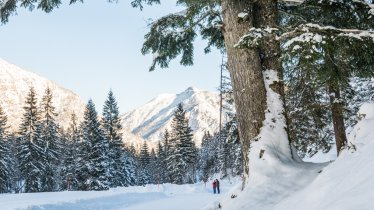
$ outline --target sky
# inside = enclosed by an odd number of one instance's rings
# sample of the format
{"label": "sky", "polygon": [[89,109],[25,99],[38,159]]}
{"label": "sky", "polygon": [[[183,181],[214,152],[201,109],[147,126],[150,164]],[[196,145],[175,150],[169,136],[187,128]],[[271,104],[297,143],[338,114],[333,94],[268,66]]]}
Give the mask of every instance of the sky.
{"label": "sky", "polygon": [[65,3],[57,9],[47,14],[39,10],[30,11],[23,8],[18,8],[17,15],[11,16],[8,23],[0,26],[0,58],[51,80],[62,86],[75,92],[85,101],[91,98],[100,111],[110,89],[114,92],[122,113],[140,106],[162,93],[179,93],[192,86],[202,90],[215,91],[219,84],[221,54],[216,50],[206,56],[203,52],[206,42],[198,39],[195,46],[194,65],[189,67],[181,66],[178,60],[172,61],[168,69],[159,69],[150,73],[148,69],[152,61],[152,55],[142,55],[140,51],[145,35],[149,31],[148,23],[164,15],[177,12],[183,9],[175,6],[175,1],[163,1],[161,6],[153,6],[145,7],[143,11],[131,7],[130,1],[118,1],[118,3],[110,3],[104,1],[87,1],[69,6]]}

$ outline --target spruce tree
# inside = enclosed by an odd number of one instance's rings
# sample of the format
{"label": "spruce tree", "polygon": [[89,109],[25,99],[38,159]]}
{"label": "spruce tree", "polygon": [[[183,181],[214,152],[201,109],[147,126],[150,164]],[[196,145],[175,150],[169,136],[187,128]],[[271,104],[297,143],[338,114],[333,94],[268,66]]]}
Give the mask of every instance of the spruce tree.
{"label": "spruce tree", "polygon": [[170,135],[168,130],[166,129],[164,133],[161,146],[163,146],[162,147],[161,151],[159,148],[159,153],[160,163],[162,166],[162,170],[163,172],[161,178],[163,181],[163,183],[169,183],[171,182],[170,173],[167,166],[168,164],[168,158],[171,154],[170,139]]}
{"label": "spruce tree", "polygon": [[63,153],[62,151],[63,157],[62,168],[61,172],[62,182],[60,189],[65,190],[78,190],[79,182],[78,171],[80,167],[80,160],[81,136],[80,129],[78,125],[76,114],[72,114],[71,119],[70,125],[65,135],[63,143]]}
{"label": "spruce tree", "polygon": [[150,154],[150,161],[148,165],[148,169],[150,177],[150,183],[155,184],[160,183],[160,179],[157,168],[158,166],[158,158],[154,149],[155,148],[152,148]]}
{"label": "spruce tree", "polygon": [[283,55],[286,64],[294,68],[298,68],[311,78],[316,79],[319,83],[319,90],[323,89],[327,92],[329,105],[331,112],[331,119],[333,125],[338,155],[341,149],[345,147],[347,140],[345,131],[346,127],[344,116],[347,102],[344,98],[344,93],[351,88],[349,82],[352,77],[370,78],[374,77],[373,63],[374,49],[373,32],[374,24],[370,13],[371,8],[364,0],[352,1],[339,1],[333,2],[328,0],[316,1],[306,0],[301,6],[293,7],[284,6],[285,14],[283,24],[291,30],[281,35],[281,39],[284,39],[283,48]]}
{"label": "spruce tree", "polygon": [[125,181],[126,173],[125,175],[126,170],[125,168],[126,166],[124,161],[125,159],[124,154],[125,156],[122,135],[122,129],[121,120],[119,116],[119,111],[116,100],[114,96],[112,91],[110,91],[104,105],[102,122],[102,126],[105,138],[108,140],[109,146],[108,160],[109,180],[111,187],[122,186],[127,186],[130,184]]}
{"label": "spruce tree", "polygon": [[136,155],[135,148],[132,144],[129,148],[125,148],[124,162],[126,167],[125,168],[125,175],[126,173],[125,179],[125,183],[128,183],[128,185],[133,186],[138,184],[137,170],[139,167],[138,168],[138,163]]}
{"label": "spruce tree", "polygon": [[59,127],[56,119],[57,115],[55,108],[52,101],[53,97],[52,93],[50,88],[47,88],[44,95],[42,99],[41,108],[41,140],[43,144],[42,147],[44,154],[44,158],[43,162],[44,168],[42,180],[43,191],[49,192],[57,190],[57,180],[55,180],[57,176],[56,172],[59,161],[61,157],[60,152],[61,146],[60,142]]}
{"label": "spruce tree", "polygon": [[212,137],[209,132],[205,132],[203,137],[202,140],[201,147],[199,151],[199,158],[198,167],[199,173],[198,177],[200,181],[201,180],[205,183],[206,183],[211,175],[210,172],[212,167],[212,163],[209,152],[209,142],[212,138]]}
{"label": "spruce tree", "polygon": [[84,119],[82,123],[82,134],[81,161],[79,170],[80,172],[80,181],[82,185],[81,188],[83,190],[105,190],[109,188],[108,178],[108,170],[107,172],[108,160],[107,155],[108,149],[108,145],[100,125],[93,101],[89,100],[86,106],[84,114]]}
{"label": "spruce tree", "polygon": [[139,163],[140,163],[138,184],[143,185],[145,185],[151,183],[151,173],[150,166],[151,158],[150,154],[148,150],[148,146],[146,142],[144,140],[142,148],[139,155]]}
{"label": "spruce tree", "polygon": [[331,128],[331,113],[328,108],[329,106],[329,99],[326,93],[327,91],[325,87],[311,74],[299,68],[294,68],[287,66],[285,73],[285,82],[288,88],[286,95],[286,103],[288,112],[289,130],[289,134],[293,144],[297,150],[298,155],[302,158],[308,156],[310,157],[319,151],[327,152],[330,150],[333,139],[333,132]]}
{"label": "spruce tree", "polygon": [[164,147],[164,145],[159,140],[157,148],[157,153],[155,171],[155,176],[157,183],[166,183],[168,180],[167,176],[168,174],[166,168],[167,170],[165,159],[166,161],[166,153]]}
{"label": "spruce tree", "polygon": [[15,174],[13,174],[11,169],[13,164],[11,157],[10,145],[8,142],[8,134],[9,136],[7,129],[8,129],[7,124],[7,117],[4,112],[1,106],[0,108],[0,193],[6,193],[10,191],[11,183],[12,179],[10,178]]}
{"label": "spruce tree", "polygon": [[41,128],[40,111],[38,111],[36,94],[34,88],[31,87],[27,96],[25,103],[24,109],[24,113],[20,127],[19,132],[19,144],[18,149],[17,158],[19,162],[19,169],[22,174],[24,181],[23,191],[27,193],[30,192],[38,192],[42,191],[42,182],[41,178],[45,170],[45,166],[43,165],[44,153],[43,149],[44,145],[41,139]]}
{"label": "spruce tree", "polygon": [[174,114],[171,126],[172,128],[170,136],[170,152],[167,159],[167,168],[170,173],[172,183],[181,184],[195,182],[195,168],[196,148],[192,139],[192,131],[189,126],[188,121],[185,110],[183,108],[182,104],[178,104]]}

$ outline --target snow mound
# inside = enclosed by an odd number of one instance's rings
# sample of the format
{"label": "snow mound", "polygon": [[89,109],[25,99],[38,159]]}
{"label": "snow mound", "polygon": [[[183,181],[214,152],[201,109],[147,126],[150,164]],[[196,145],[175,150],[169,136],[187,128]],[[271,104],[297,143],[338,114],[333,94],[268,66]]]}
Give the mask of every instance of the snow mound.
{"label": "snow mound", "polygon": [[335,210],[353,210],[357,209],[364,210],[373,210],[372,200],[374,197],[374,169],[373,165],[374,159],[374,134],[373,130],[374,126],[374,104],[364,104],[359,111],[360,115],[364,116],[355,127],[349,136],[349,141],[348,146],[340,155],[335,162],[326,167],[313,183],[312,183],[302,191],[279,204],[276,210],[283,210],[293,208],[297,209],[301,208],[304,210],[324,209]]}
{"label": "snow mound", "polygon": [[[265,160],[257,159],[253,159],[257,154],[251,155],[251,172],[250,179],[245,189],[242,191],[238,188],[232,191],[232,195],[226,197],[220,201],[223,209],[237,210],[244,209],[279,210],[301,209],[306,210],[320,210],[324,209],[333,210],[373,210],[372,200],[374,197],[374,169],[373,165],[374,159],[374,104],[364,104],[361,108],[359,112],[361,119],[355,127],[348,137],[349,140],[347,148],[343,150],[338,158],[331,164],[326,163],[322,164],[293,161],[288,161],[284,154],[280,153],[277,160],[273,159],[272,155],[276,155],[274,148],[269,156],[264,155]],[[262,148],[266,148],[264,143],[256,143],[251,150]],[[217,205],[213,203],[205,210],[214,210],[219,209]],[[274,133],[269,135],[277,136]],[[267,129],[265,125],[264,131]]]}

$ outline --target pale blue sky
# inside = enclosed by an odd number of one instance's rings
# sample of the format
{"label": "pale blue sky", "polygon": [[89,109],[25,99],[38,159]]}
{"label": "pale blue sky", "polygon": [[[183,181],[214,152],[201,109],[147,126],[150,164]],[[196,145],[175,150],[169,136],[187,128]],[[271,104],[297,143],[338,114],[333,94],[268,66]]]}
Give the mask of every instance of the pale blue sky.
{"label": "pale blue sky", "polygon": [[163,15],[179,11],[182,8],[176,8],[173,1],[164,1],[162,6],[145,7],[143,11],[130,7],[130,1],[119,1],[119,3],[109,3],[104,0],[95,0],[69,6],[65,4],[51,13],[46,14],[38,10],[31,12],[23,8],[18,8],[18,15],[10,17],[10,21],[5,25],[0,26],[0,57],[14,64],[48,78],[80,95],[83,100],[93,99],[99,112],[110,88],[112,89],[119,103],[121,112],[129,111],[145,103],[160,93],[178,93],[190,86],[205,90],[215,91],[219,84],[219,68],[221,57],[218,50],[206,55],[202,52],[206,42],[197,40],[195,54],[195,65],[191,67],[186,67],[179,65],[179,60],[172,62],[169,69],[158,69],[154,72],[148,72],[148,68],[151,63],[152,55],[143,56],[140,52],[144,35],[148,30],[146,21],[150,18],[155,19]]}

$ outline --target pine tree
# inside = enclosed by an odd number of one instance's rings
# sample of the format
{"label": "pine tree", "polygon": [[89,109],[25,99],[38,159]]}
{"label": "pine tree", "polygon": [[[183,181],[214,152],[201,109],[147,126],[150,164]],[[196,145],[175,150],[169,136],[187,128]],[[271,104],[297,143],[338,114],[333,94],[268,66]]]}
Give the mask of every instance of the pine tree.
{"label": "pine tree", "polygon": [[150,154],[148,150],[148,146],[146,142],[144,140],[139,156],[139,162],[140,166],[138,172],[138,184],[143,186],[147,184],[151,183],[150,164],[151,159]]}
{"label": "pine tree", "polygon": [[150,177],[150,182],[151,184],[155,184],[160,183],[160,177],[158,175],[158,169],[157,171],[158,163],[158,158],[154,149],[155,148],[152,148],[150,154],[150,161],[148,165],[148,169]]}
{"label": "pine tree", "polygon": [[327,91],[325,87],[319,84],[318,80],[306,71],[304,71],[299,68],[295,68],[287,67],[285,74],[285,83],[287,84],[286,103],[288,112],[289,130],[289,134],[293,144],[297,150],[299,156],[303,158],[306,156],[312,156],[319,151],[327,152],[330,150],[333,139],[333,132],[331,128],[331,113],[328,108],[329,106],[329,99],[326,93]]}
{"label": "pine tree", "polygon": [[44,154],[43,147],[44,145],[41,139],[41,130],[40,113],[37,107],[37,101],[36,94],[33,88],[31,87],[28,94],[25,102],[23,119],[19,131],[19,143],[17,156],[19,163],[19,169],[24,179],[24,192],[40,192],[42,189],[42,182],[41,178],[45,170],[45,166],[43,164]]}
{"label": "pine tree", "polygon": [[142,147],[142,148],[139,155],[139,161],[142,166],[147,166],[150,162],[150,155],[148,150],[148,146],[146,142],[144,140]]}
{"label": "pine tree", "polygon": [[41,107],[42,108],[41,115],[41,135],[40,137],[43,144],[42,147],[44,155],[43,165],[45,169],[42,176],[42,183],[43,191],[49,192],[57,190],[57,180],[55,180],[57,175],[56,173],[58,164],[61,157],[60,152],[61,147],[60,142],[59,128],[58,124],[56,120],[57,114],[53,105],[52,100],[53,97],[50,88],[47,88],[43,97]]}
{"label": "pine tree", "polygon": [[60,189],[63,190],[78,190],[79,182],[78,172],[79,166],[79,161],[81,160],[79,155],[81,146],[81,135],[80,130],[78,126],[77,118],[75,114],[72,114],[71,118],[71,122],[69,127],[65,135],[63,143],[63,158],[61,174],[62,183]]}
{"label": "pine tree", "polygon": [[162,144],[160,141],[161,150],[159,147],[158,153],[160,168],[160,178],[162,181],[162,183],[170,183],[171,181],[170,175],[171,176],[167,166],[168,164],[168,158],[171,154],[170,139],[170,135],[168,130],[166,129],[163,135]]}
{"label": "pine tree", "polygon": [[124,162],[126,167],[125,168],[125,175],[126,173],[125,179],[125,183],[128,183],[128,185],[133,186],[138,184],[138,182],[137,169],[139,168],[134,145],[132,145],[128,148],[125,148]]}
{"label": "pine tree", "polygon": [[166,157],[167,157],[166,153],[165,148],[161,141],[158,142],[157,153],[156,163],[155,174],[157,183],[167,183],[168,181],[168,176],[166,162]]}
{"label": "pine tree", "polygon": [[112,91],[110,91],[104,105],[103,114],[102,125],[105,137],[109,143],[109,152],[108,156],[109,162],[108,168],[109,172],[109,180],[111,187],[122,186],[127,186],[130,184],[125,181],[126,173],[125,175],[126,170],[125,168],[126,166],[124,162],[125,156],[122,137],[122,129],[121,120],[119,116],[119,111],[116,100],[114,96]]}
{"label": "pine tree", "polygon": [[182,104],[178,104],[173,116],[170,142],[170,151],[167,158],[167,168],[170,173],[171,182],[178,184],[190,183],[195,181],[195,168],[196,148],[192,139],[192,131],[188,124],[188,120],[186,117],[186,113],[183,108]]}
{"label": "pine tree", "polygon": [[325,89],[328,96],[329,104],[334,131],[338,154],[348,141],[345,132],[346,126],[344,116],[347,103],[344,98],[344,93],[351,88],[349,82],[352,77],[370,78],[374,77],[373,65],[374,47],[373,34],[372,30],[374,26],[370,12],[371,8],[364,0],[354,1],[339,1],[333,2],[328,0],[316,1],[306,0],[301,6],[295,7],[284,7],[285,14],[290,14],[284,18],[283,24],[291,30],[281,36],[284,40],[283,47],[285,62],[292,68],[300,68],[306,75],[317,80],[319,86],[317,90]]}
{"label": "pine tree", "polygon": [[198,165],[199,175],[199,180],[201,180],[206,183],[208,180],[211,174],[210,173],[212,167],[213,167],[210,155],[209,141],[213,138],[212,137],[209,132],[205,132],[203,137],[202,140],[201,148],[199,152],[199,161]]}
{"label": "pine tree", "polygon": [[10,145],[8,142],[8,134],[9,136],[7,129],[8,129],[7,124],[7,117],[4,112],[1,106],[0,109],[0,193],[6,193],[10,191],[11,183],[11,176],[15,175],[13,174],[11,169],[13,164],[11,157]]}
{"label": "pine tree", "polygon": [[82,137],[81,160],[82,162],[79,169],[80,173],[80,181],[82,185],[80,190],[105,190],[109,188],[109,185],[107,175],[107,170],[108,162],[107,157],[108,145],[106,140],[101,129],[94,103],[90,99],[86,106],[84,115],[84,119],[82,123]]}

